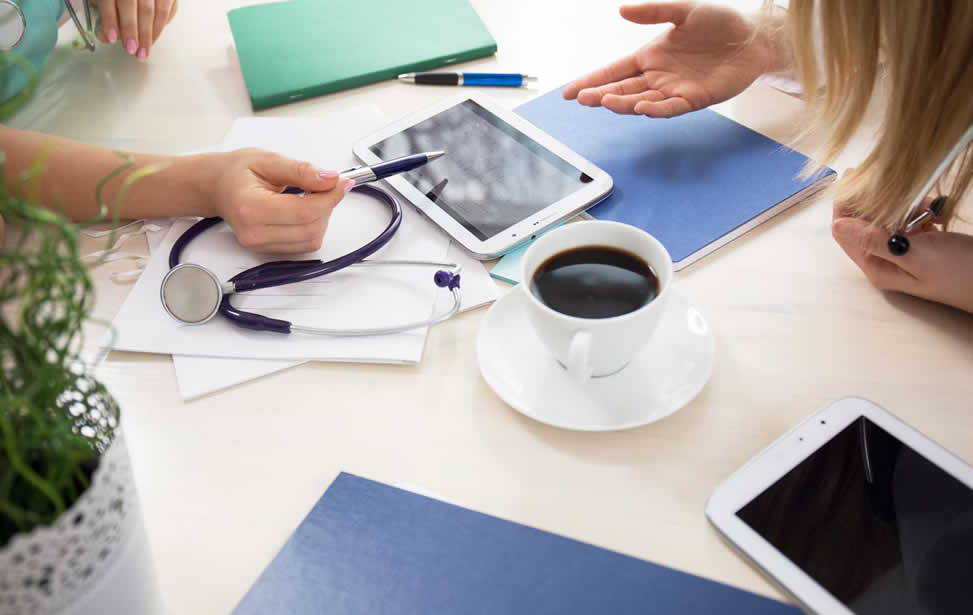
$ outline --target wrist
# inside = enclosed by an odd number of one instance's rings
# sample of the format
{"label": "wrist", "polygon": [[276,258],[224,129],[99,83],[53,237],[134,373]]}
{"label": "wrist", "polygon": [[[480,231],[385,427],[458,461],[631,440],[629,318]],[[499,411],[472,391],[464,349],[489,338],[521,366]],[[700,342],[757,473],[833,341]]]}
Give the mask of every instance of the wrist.
{"label": "wrist", "polygon": [[773,13],[756,18],[753,23],[755,29],[752,43],[757,51],[757,55],[760,59],[760,75],[794,71],[794,61],[787,28],[786,15],[775,8]]}
{"label": "wrist", "polygon": [[213,194],[220,154],[209,153],[187,156],[173,156],[161,161],[164,166],[161,170],[144,178],[145,182],[143,197],[147,199],[141,202],[157,202],[160,197],[164,201],[152,207],[154,214],[139,217],[151,217],[155,215],[176,216],[197,216],[210,217],[218,215]]}
{"label": "wrist", "polygon": [[220,216],[217,205],[218,201],[215,193],[218,182],[219,169],[222,165],[222,158],[226,155],[219,153],[207,153],[181,157],[184,167],[182,171],[186,177],[188,199],[194,213],[190,214],[206,217]]}

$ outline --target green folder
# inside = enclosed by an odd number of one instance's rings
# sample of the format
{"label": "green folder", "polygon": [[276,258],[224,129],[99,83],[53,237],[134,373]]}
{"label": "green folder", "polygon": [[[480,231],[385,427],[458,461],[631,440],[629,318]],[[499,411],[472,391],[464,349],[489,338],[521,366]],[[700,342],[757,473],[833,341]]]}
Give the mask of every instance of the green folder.
{"label": "green folder", "polygon": [[253,109],[257,110],[396,77],[401,73],[424,71],[493,54],[497,49],[497,44],[467,0],[291,0],[283,2],[249,6],[229,11],[228,18]]}

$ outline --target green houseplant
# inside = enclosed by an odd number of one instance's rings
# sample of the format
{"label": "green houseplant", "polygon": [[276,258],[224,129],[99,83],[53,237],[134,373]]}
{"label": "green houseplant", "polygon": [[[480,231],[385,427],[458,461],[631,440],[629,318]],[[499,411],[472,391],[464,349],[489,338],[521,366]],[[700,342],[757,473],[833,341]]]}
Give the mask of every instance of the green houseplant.
{"label": "green houseplant", "polygon": [[[38,203],[46,156],[42,152],[10,191],[0,181],[0,213],[9,227],[6,244],[0,247],[0,613],[115,612],[117,605],[92,596],[117,572],[118,560],[127,556],[144,537],[128,457],[119,429],[119,406],[83,359],[83,325],[89,321],[93,303],[93,285],[79,254],[78,225]],[[125,604],[150,611],[155,578],[143,544],[141,563],[123,566],[123,576],[135,573],[140,578],[110,583],[126,583],[121,594],[136,592]],[[108,210],[100,197],[104,185],[134,164],[129,158],[99,183],[96,194],[104,219]],[[145,168],[131,171],[120,185],[116,205],[134,181],[155,169]],[[0,177],[5,177],[5,158],[0,152]]]}

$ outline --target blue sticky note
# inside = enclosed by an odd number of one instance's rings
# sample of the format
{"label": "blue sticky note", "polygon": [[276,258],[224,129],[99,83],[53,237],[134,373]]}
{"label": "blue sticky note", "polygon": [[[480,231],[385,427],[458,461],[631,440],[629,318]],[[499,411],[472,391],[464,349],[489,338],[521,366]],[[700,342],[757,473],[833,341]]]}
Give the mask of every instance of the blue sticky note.
{"label": "blue sticky note", "polygon": [[494,266],[490,272],[490,276],[496,279],[513,284],[519,284],[521,275],[521,265],[524,255],[531,244],[529,243],[504,255]]}

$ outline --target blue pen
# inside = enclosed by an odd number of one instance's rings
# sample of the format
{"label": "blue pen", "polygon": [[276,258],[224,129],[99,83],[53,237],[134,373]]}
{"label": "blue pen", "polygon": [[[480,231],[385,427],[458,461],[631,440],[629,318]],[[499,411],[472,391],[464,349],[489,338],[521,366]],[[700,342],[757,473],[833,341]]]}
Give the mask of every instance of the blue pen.
{"label": "blue pen", "polygon": [[[379,180],[390,176],[409,171],[424,165],[444,155],[445,151],[431,151],[402,157],[368,166],[356,167],[344,170],[339,173],[339,178],[354,180],[356,184],[363,184]],[[300,188],[293,186],[287,186],[282,192],[286,194],[301,194],[305,192]]]}
{"label": "blue pen", "polygon": [[512,73],[471,73],[449,72],[428,72],[424,73],[410,73],[399,75],[398,79],[405,82],[423,85],[479,86],[519,87],[530,81],[535,81],[536,77]]}

